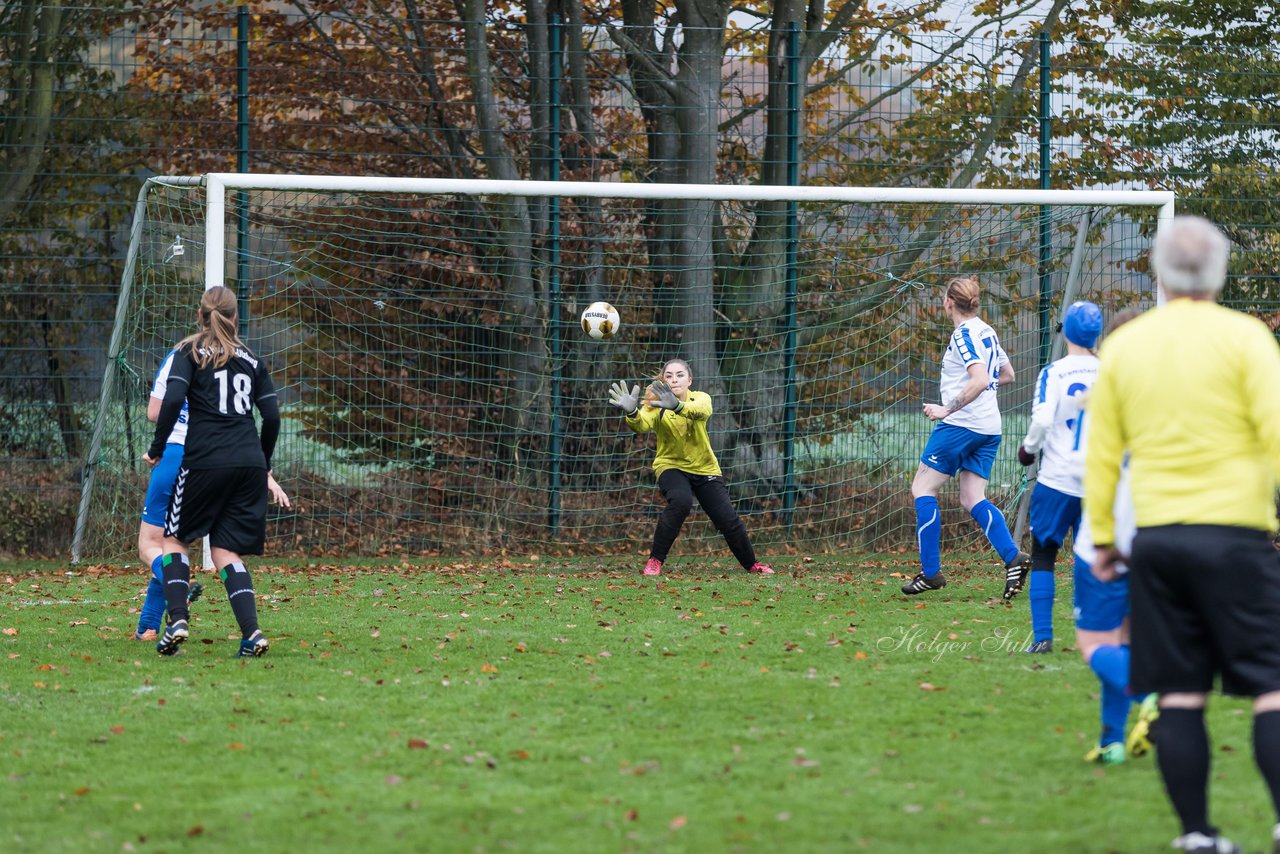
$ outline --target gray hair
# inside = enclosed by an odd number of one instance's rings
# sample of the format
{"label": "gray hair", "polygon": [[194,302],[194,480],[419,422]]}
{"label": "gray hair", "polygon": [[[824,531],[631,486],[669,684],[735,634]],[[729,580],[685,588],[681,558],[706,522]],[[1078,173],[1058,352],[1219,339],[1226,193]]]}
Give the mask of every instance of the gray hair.
{"label": "gray hair", "polygon": [[1231,246],[1227,238],[1214,224],[1204,218],[1192,216],[1178,216],[1168,226],[1160,229],[1154,239],[1150,257],[1152,270],[1160,286],[1171,296],[1197,294],[1216,296],[1225,283]]}

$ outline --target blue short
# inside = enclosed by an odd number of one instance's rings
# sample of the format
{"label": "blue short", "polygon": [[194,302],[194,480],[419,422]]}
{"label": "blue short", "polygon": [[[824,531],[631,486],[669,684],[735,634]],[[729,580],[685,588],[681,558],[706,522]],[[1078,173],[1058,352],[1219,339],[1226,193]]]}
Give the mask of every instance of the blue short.
{"label": "blue short", "polygon": [[961,469],[972,472],[988,480],[992,465],[1003,436],[982,434],[965,428],[939,422],[933,430],[920,459],[922,464],[952,477]]}
{"label": "blue short", "polygon": [[1045,545],[1060,547],[1065,541],[1066,535],[1069,531],[1073,533],[1079,529],[1081,518],[1081,498],[1069,495],[1037,482],[1031,494],[1029,516],[1030,530],[1035,540]]}
{"label": "blue short", "polygon": [[142,522],[158,527],[163,528],[173,487],[184,456],[184,445],[179,443],[168,443],[160,461],[152,470],[142,514]]}
{"label": "blue short", "polygon": [[1125,574],[1113,581],[1103,582],[1094,577],[1089,564],[1076,554],[1074,576],[1074,605],[1073,614],[1076,628],[1088,631],[1109,631],[1119,628],[1129,613],[1129,578]]}

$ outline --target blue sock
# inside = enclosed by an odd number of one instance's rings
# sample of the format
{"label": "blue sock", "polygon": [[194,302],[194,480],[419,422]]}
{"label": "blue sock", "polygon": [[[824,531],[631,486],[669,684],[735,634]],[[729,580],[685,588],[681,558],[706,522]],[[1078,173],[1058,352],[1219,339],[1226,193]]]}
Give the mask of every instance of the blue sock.
{"label": "blue sock", "polygon": [[1055,577],[1053,571],[1033,570],[1029,576],[1029,600],[1035,641],[1048,640],[1053,639],[1052,612],[1055,595]]}
{"label": "blue sock", "polygon": [[1128,646],[1105,645],[1097,648],[1090,659],[1090,666],[1097,675],[1102,685],[1101,700],[1101,721],[1102,729],[1100,744],[1104,745],[1123,740],[1131,699],[1128,693],[1130,651]]}
{"label": "blue sock", "polygon": [[161,557],[157,557],[151,564],[151,576],[138,622],[138,632],[142,633],[149,629],[158,630],[161,626],[165,609],[165,601],[160,575]]}
{"label": "blue sock", "polygon": [[1018,555],[1018,549],[1012,538],[1003,515],[990,501],[984,499],[972,507],[971,514],[982,529],[985,535],[1007,566]]}
{"label": "blue sock", "polygon": [[934,496],[925,496],[915,499],[915,507],[917,520],[916,525],[922,571],[926,577],[932,577],[940,573],[940,517],[938,501]]}

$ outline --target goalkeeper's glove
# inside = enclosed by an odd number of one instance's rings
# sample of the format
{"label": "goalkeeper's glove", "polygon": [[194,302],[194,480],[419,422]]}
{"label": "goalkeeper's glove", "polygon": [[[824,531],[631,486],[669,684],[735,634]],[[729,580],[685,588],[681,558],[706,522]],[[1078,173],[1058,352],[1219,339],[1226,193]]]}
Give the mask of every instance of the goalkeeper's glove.
{"label": "goalkeeper's glove", "polygon": [[1022,466],[1031,466],[1036,460],[1036,456],[1030,452],[1023,446],[1018,446],[1018,460]]}
{"label": "goalkeeper's glove", "polygon": [[640,389],[639,385],[635,385],[628,391],[626,385],[621,381],[616,381],[610,386],[609,397],[609,403],[622,410],[629,417],[634,416],[639,408]]}
{"label": "goalkeeper's glove", "polygon": [[675,394],[666,382],[659,380],[651,384],[650,389],[657,397],[653,405],[659,408],[670,410],[678,413],[683,409],[684,405]]}

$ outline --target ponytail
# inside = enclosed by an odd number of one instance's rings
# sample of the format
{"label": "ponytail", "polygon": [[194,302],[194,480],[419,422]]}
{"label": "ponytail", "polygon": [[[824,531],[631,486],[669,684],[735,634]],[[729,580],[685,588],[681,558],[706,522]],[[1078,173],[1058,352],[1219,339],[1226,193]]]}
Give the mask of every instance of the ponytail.
{"label": "ponytail", "polygon": [[238,316],[235,294],[224,286],[215,286],[204,291],[198,312],[199,330],[180,341],[179,346],[190,345],[196,365],[201,369],[212,363],[214,367],[222,367],[229,361],[236,348],[247,349],[238,336]]}

